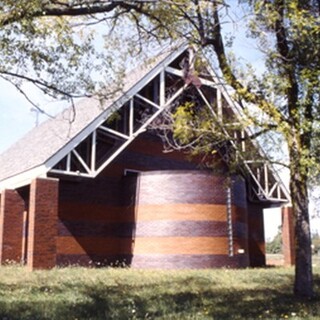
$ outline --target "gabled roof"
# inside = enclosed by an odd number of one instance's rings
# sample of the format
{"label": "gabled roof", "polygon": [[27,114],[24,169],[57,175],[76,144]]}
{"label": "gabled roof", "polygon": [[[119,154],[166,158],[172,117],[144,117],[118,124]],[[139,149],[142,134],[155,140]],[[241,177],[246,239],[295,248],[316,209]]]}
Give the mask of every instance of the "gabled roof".
{"label": "gabled roof", "polygon": [[[102,104],[96,99],[92,98],[84,99],[76,105],[76,113],[73,123],[68,122],[74,109],[67,109],[55,118],[49,120],[32,130],[28,134],[0,156],[0,190],[4,188],[17,188],[28,184],[37,177],[46,176],[48,172],[59,175],[80,176],[94,178],[116,157],[168,107],[190,90],[203,108],[208,108],[211,114],[222,127],[226,135],[230,137],[229,141],[218,146],[219,152],[226,163],[230,163],[231,157],[236,154],[239,164],[239,169],[247,181],[249,198],[253,201],[265,202],[271,205],[290,201],[290,196],[283,183],[266,158],[261,147],[251,142],[249,129],[230,132],[226,123],[232,117],[236,122],[241,112],[240,107],[233,102],[224,86],[210,67],[205,67],[205,74],[197,74],[192,71],[193,52],[186,44],[173,48],[167,49],[147,63],[125,76],[123,80],[123,89],[114,96]],[[247,151],[250,146],[255,152],[256,156],[252,159]]]}
{"label": "gabled roof", "polygon": [[123,80],[123,88],[111,98],[105,101],[101,104],[99,100],[94,98],[85,98],[76,104],[74,121],[70,122],[74,111],[71,107],[65,110],[53,119],[49,119],[33,129],[8,149],[4,153],[0,155],[0,190],[4,188],[15,188],[29,183],[31,179],[44,175],[74,147],[81,141],[100,123],[122,104],[138,91],[159,72],[160,69],[167,65],[187,48],[186,44],[180,46],[167,48],[149,61],[135,69],[125,76]]}

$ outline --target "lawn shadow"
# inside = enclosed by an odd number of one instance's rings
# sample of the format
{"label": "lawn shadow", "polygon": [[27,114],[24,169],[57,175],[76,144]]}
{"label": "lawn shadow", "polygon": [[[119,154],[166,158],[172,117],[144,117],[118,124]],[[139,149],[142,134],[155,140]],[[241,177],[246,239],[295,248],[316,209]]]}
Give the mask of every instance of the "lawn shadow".
{"label": "lawn shadow", "polygon": [[[106,285],[103,281],[81,284],[71,288],[76,294],[63,299],[57,299],[53,295],[60,295],[60,290],[51,292],[44,300],[39,298],[33,301],[27,299],[15,302],[14,304],[4,303],[0,295],[0,319],[14,320],[37,319],[113,319],[117,320],[138,319],[243,319],[278,319],[288,317],[295,317],[295,319],[304,319],[310,317],[320,318],[320,275],[315,275],[315,287],[318,297],[310,300],[297,300],[292,293],[292,275],[283,275],[283,286],[258,288],[250,289],[245,286],[236,289],[232,287],[222,287],[219,281],[204,277],[195,275],[172,280],[169,276],[158,282],[144,284],[138,281],[133,283],[121,281],[116,281],[111,285]],[[45,294],[41,288],[36,294]]]}

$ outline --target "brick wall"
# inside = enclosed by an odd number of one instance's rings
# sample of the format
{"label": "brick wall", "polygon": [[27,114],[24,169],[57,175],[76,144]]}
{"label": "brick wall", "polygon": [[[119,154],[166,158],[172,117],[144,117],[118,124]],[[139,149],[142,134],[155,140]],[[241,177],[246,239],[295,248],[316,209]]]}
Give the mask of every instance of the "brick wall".
{"label": "brick wall", "polygon": [[133,249],[133,235],[136,230],[135,205],[136,197],[136,178],[123,176],[125,168],[142,171],[175,169],[194,170],[199,165],[198,160],[188,161],[182,153],[175,152],[169,153],[163,153],[162,143],[158,138],[145,134],[137,139],[109,166],[94,180],[86,179],[78,181],[60,181],[57,251],[57,263],[61,265],[72,264],[91,264],[98,265],[122,263],[131,264]]}
{"label": "brick wall", "polygon": [[[242,201],[245,196],[236,192],[235,183],[232,188],[232,213],[233,230],[232,235],[233,239],[234,255],[230,256],[228,232],[226,197],[226,190],[228,183],[226,177],[214,175],[210,172],[192,171],[159,171],[155,172],[146,172],[140,175],[138,183],[137,198],[137,210],[135,236],[134,240],[132,266],[140,268],[204,268],[228,266],[233,267],[248,267],[247,244],[246,211],[245,202]],[[235,201],[244,204],[243,209],[234,205]],[[237,248],[245,248],[244,254],[238,254]]]}
{"label": "brick wall", "polygon": [[1,196],[0,215],[0,263],[3,264],[7,262],[16,262],[20,263],[22,259],[22,247],[23,225],[23,216],[25,209],[25,203],[23,199],[20,195],[17,190],[4,190]]}
{"label": "brick wall", "polygon": [[30,192],[29,221],[28,228],[27,251],[27,265],[29,269],[46,269],[54,267],[56,264],[56,247],[57,225],[58,203],[58,193],[59,181],[56,179],[36,179],[31,183]]}
{"label": "brick wall", "polygon": [[263,211],[264,207],[260,204],[250,203],[248,207],[248,229],[249,227],[248,233],[249,237],[248,242],[249,246],[250,266],[256,267],[266,266],[265,248],[264,225],[263,215]]}
{"label": "brick wall", "polygon": [[[156,183],[147,182],[149,190],[142,199],[141,195],[145,190],[139,181],[139,196],[135,198],[136,190],[135,179],[131,177],[115,177],[107,176],[105,171],[96,186],[90,179],[79,183],[65,182],[61,183],[60,190],[60,202],[57,247],[57,264],[62,265],[74,264],[89,265],[129,264],[135,267],[209,267],[231,266],[239,267],[248,265],[247,248],[246,208],[238,207],[232,204],[234,246],[235,257],[228,257],[228,250],[225,195],[225,184],[222,177],[216,177],[210,174],[209,180],[204,173],[183,171],[179,177],[166,176],[167,186],[161,180]],[[237,254],[240,248],[245,250],[245,254]],[[171,183],[177,186],[167,188]],[[157,174],[153,172],[152,177],[156,178]],[[160,173],[161,178],[168,174]],[[173,190],[171,188],[178,188],[180,192]],[[113,172],[111,164],[109,170]],[[198,188],[202,179],[202,186]]]}
{"label": "brick wall", "polygon": [[[226,190],[231,180],[221,175],[227,169],[222,165],[216,168],[216,175],[209,171],[198,170],[198,158],[193,161],[186,160],[185,155],[177,152],[163,153],[161,142],[154,137],[144,135],[127,148],[124,152],[95,179],[72,179],[59,181],[55,179],[35,179],[28,190],[24,190],[24,195],[14,193],[16,198],[12,203],[19,208],[13,210],[20,219],[19,229],[16,233],[20,235],[16,245],[20,260],[26,257],[28,269],[51,268],[56,265],[78,264],[83,265],[130,265],[134,267],[173,268],[204,268],[228,266],[233,267],[246,267],[249,263],[249,250],[251,263],[261,252],[252,250],[252,245],[248,246],[248,232],[255,231],[259,234],[260,222],[256,217],[248,219],[245,183],[240,179],[232,177],[231,192],[231,212],[232,240],[228,231],[230,223],[227,218]],[[139,176],[124,176],[125,169],[146,171]],[[8,202],[4,193],[1,198],[1,211],[5,212]],[[255,239],[258,244],[261,238],[253,235],[249,240]],[[2,240],[6,228],[1,228],[0,233]],[[4,226],[6,214],[1,214]],[[230,244],[234,253],[230,256]]]}

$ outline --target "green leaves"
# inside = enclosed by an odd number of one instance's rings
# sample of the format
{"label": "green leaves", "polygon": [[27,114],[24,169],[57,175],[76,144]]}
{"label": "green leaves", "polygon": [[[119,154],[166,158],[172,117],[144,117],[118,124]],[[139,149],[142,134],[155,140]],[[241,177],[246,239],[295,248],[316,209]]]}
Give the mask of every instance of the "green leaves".
{"label": "green leaves", "polygon": [[[20,91],[24,91],[23,83],[29,82],[44,93],[54,99],[72,99],[78,97],[99,94],[106,95],[100,90],[105,87],[107,82],[114,78],[117,71],[121,72],[124,66],[115,65],[115,60],[111,58],[114,53],[108,50],[100,51],[101,45],[97,46],[97,41],[103,41],[101,33],[89,25],[93,17],[87,16],[67,16],[68,12],[71,8],[68,3],[59,2],[60,7],[65,9],[66,15],[52,15],[52,11],[58,3],[54,1],[41,1],[35,0],[18,2],[9,0],[1,2],[2,10],[0,17],[0,77],[10,82],[17,87]],[[75,0],[74,5],[78,8],[79,3]]]}

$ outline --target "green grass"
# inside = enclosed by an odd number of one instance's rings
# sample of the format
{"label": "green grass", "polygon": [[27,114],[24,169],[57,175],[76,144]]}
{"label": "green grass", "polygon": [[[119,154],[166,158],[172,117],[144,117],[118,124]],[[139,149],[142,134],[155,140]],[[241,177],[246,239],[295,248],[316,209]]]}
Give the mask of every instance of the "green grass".
{"label": "green grass", "polygon": [[293,297],[292,292],[294,273],[293,268],[277,268],[234,270],[225,269],[193,271],[143,271],[139,270],[103,268],[99,269],[75,268],[56,269],[49,271],[28,272],[25,268],[17,266],[0,267],[0,319],[116,319],[242,319],[320,319],[320,267],[316,266],[314,271],[316,298],[309,300],[298,300]]}

